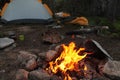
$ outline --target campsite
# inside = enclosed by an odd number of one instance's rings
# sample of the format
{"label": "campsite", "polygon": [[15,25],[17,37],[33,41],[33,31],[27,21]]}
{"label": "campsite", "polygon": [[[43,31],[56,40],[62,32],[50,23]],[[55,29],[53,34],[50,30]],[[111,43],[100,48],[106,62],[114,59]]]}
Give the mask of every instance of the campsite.
{"label": "campsite", "polygon": [[[119,14],[117,14],[117,19],[115,15],[111,17],[96,16],[97,12],[102,15],[98,9],[96,14],[86,14],[89,12],[83,10],[84,13],[77,11],[76,7],[80,4],[84,4],[88,1],[84,2],[83,0],[73,3],[73,5],[69,5],[73,2],[71,0],[67,2],[63,0],[54,1],[46,0],[10,0],[9,2],[5,2],[1,0],[0,7],[0,64],[0,80],[119,80],[120,78],[120,49],[120,22],[119,24],[120,19],[118,18]],[[61,65],[66,59],[66,63],[65,68],[61,67]],[[70,64],[68,57],[71,53],[72,55]],[[73,61],[82,57],[84,56],[86,57],[75,62]],[[72,47],[73,47],[72,42],[76,43],[72,53]],[[116,7],[116,13],[118,8],[118,3],[115,7]],[[78,55],[73,55],[74,52],[78,53]],[[63,7],[60,6],[64,3],[68,6],[63,5]],[[102,3],[97,3],[102,6]],[[90,4],[89,0],[87,4]],[[50,6],[54,4],[56,6]],[[75,12],[71,11],[75,9]],[[108,20],[112,18],[114,20]],[[66,49],[70,47],[71,49]],[[83,3],[79,2],[82,1]],[[106,15],[106,13],[103,14]]]}

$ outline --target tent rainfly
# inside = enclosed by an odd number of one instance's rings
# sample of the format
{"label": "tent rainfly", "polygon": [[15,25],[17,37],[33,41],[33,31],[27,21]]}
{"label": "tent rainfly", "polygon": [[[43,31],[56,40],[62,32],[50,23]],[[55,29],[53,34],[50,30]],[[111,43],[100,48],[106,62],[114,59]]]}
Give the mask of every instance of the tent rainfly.
{"label": "tent rainfly", "polygon": [[25,22],[30,23],[28,22],[37,23],[35,22],[40,23],[48,23],[52,21],[52,16],[53,14],[49,7],[45,4],[43,4],[41,0],[10,0],[10,2],[5,4],[0,13],[1,19],[1,21],[5,23],[10,23],[8,22],[12,23],[16,22],[14,23],[27,23]]}

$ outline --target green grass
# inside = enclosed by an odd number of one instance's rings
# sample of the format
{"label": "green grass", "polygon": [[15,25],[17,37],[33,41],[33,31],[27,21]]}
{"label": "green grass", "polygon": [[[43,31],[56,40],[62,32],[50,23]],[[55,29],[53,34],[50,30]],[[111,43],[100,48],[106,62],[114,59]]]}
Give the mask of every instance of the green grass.
{"label": "green grass", "polygon": [[114,22],[113,25],[116,31],[117,30],[119,33],[120,29],[120,20],[118,20]]}
{"label": "green grass", "polygon": [[105,31],[105,33],[103,30],[103,34],[108,34],[113,37],[120,37],[120,19],[115,20],[117,21],[112,22],[108,19],[103,17],[88,17],[89,25],[98,26],[109,26],[110,30],[109,31]]}
{"label": "green grass", "polygon": [[104,26],[109,26],[110,25],[110,21],[106,18],[102,17],[88,17],[89,24],[91,25]]}

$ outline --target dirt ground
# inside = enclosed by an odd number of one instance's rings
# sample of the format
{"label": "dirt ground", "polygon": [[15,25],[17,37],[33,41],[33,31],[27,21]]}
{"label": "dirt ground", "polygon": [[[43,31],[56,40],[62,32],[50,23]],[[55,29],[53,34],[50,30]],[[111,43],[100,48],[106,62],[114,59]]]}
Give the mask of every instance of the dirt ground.
{"label": "dirt ground", "polygon": [[[14,80],[15,76],[15,73],[16,71],[19,67],[16,61],[17,61],[17,57],[19,53],[19,51],[23,50],[28,51],[32,51],[37,53],[46,51],[51,48],[51,44],[44,44],[42,40],[41,34],[48,29],[54,29],[53,28],[46,26],[48,25],[32,24],[24,24],[18,25],[18,24],[16,25],[3,25],[3,27],[0,27],[0,32],[2,32],[6,34],[10,31],[14,31],[16,35],[16,47],[12,49],[8,50],[0,50],[0,80]],[[100,43],[105,50],[112,56],[114,60],[120,60],[120,40],[118,39],[112,38],[111,39],[108,35],[103,37],[95,35],[96,34],[88,34],[86,35],[88,39],[93,39]],[[57,28],[53,30],[55,30],[59,32],[63,37],[64,35],[64,39],[60,42],[54,45],[58,45],[64,43],[68,43],[72,41],[76,41],[76,43],[80,44],[80,41],[83,39],[77,38],[72,39],[71,36],[69,36],[65,35],[65,32],[73,30],[78,28],[78,26],[70,25],[68,25],[61,28]],[[19,35],[24,35],[24,39],[23,41],[19,40]]]}

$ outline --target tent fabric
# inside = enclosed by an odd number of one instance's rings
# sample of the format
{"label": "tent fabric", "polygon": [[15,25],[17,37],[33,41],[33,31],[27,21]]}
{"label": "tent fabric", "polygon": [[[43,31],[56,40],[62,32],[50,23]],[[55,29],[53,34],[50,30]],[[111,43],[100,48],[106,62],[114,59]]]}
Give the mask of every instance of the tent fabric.
{"label": "tent fabric", "polygon": [[0,17],[1,15],[1,9],[0,11]]}
{"label": "tent fabric", "polygon": [[53,15],[53,13],[47,5],[48,4],[43,4],[44,6],[47,10],[52,17]]}
{"label": "tent fabric", "polygon": [[43,22],[44,21],[50,20],[52,17],[49,13],[47,9],[46,9],[42,3],[37,0],[12,0],[8,5],[5,11],[4,10],[4,14],[1,16],[1,20],[2,18],[3,20],[8,22],[13,21],[22,20],[20,21],[24,20],[22,21],[26,20],[30,21],[31,20],[38,20]]}
{"label": "tent fabric", "polygon": [[1,16],[4,14],[6,7],[7,9],[8,3],[6,3],[3,8],[1,12]]}
{"label": "tent fabric", "polygon": [[40,2],[42,2],[42,0],[37,0]]}

